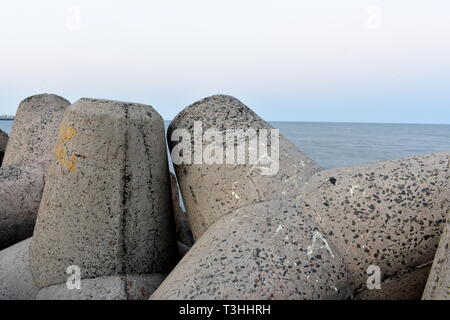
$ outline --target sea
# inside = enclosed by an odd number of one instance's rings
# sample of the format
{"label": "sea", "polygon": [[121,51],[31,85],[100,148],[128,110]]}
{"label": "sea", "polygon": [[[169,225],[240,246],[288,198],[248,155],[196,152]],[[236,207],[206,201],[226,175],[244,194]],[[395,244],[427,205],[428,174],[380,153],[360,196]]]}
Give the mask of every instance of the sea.
{"label": "sea", "polygon": [[[348,123],[299,122],[268,122],[275,128],[279,129],[281,133],[323,168],[328,169],[381,161],[435,152],[450,151],[450,125],[412,124]],[[0,120],[0,129],[10,134],[13,120]],[[165,121],[166,128],[170,121]]]}

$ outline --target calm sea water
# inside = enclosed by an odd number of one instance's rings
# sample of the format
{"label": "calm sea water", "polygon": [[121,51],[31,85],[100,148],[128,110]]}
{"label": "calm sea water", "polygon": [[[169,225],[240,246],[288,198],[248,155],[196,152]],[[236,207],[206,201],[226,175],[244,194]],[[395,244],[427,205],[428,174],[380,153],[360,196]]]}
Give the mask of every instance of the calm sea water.
{"label": "calm sea water", "polygon": [[314,123],[292,122],[271,122],[272,126],[279,129],[281,133],[324,168],[334,168],[393,159],[428,153],[444,151],[450,151],[450,125],[393,124],[342,123]]}
{"label": "calm sea water", "polygon": [[[380,161],[409,156],[442,151],[450,151],[450,125],[393,124],[342,123],[318,123],[296,122],[270,122],[273,127],[280,129],[280,132],[323,167],[327,169]],[[0,128],[8,133],[11,131],[12,121],[0,120]],[[170,121],[165,121],[166,127]]]}
{"label": "calm sea water", "polygon": [[9,134],[10,133],[13,121],[7,120],[0,120],[0,129]]}

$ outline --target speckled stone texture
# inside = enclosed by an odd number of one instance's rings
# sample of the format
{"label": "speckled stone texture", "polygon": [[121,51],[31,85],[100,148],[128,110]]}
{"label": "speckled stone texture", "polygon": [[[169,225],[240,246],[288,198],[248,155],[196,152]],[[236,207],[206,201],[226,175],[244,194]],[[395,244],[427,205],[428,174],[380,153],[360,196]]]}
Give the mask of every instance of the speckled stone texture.
{"label": "speckled stone texture", "polygon": [[56,140],[57,131],[65,110],[71,104],[66,100],[56,95],[46,94],[42,94],[28,97],[20,103],[8,142],[0,171],[0,250],[32,236],[34,226],[42,194],[45,173],[48,167],[51,151]]}
{"label": "speckled stone texture", "polygon": [[65,283],[67,279],[66,268],[72,264],[81,267],[82,279],[130,274],[168,273],[174,265],[177,255],[177,245],[173,218],[169,175],[163,121],[160,115],[151,106],[129,103],[85,98],[79,100],[67,110],[62,122],[53,160],[48,172],[31,248],[31,268],[39,288]]}
{"label": "speckled stone texture", "polygon": [[0,300],[31,300],[35,298],[39,290],[35,283],[31,273],[29,262],[29,247],[32,239],[30,238],[1,251],[0,252]]}
{"label": "speckled stone texture", "polygon": [[172,202],[175,220],[175,224],[177,237],[177,240],[183,244],[183,248],[182,252],[184,251],[185,247],[190,248],[194,243],[193,236],[190,227],[186,212],[181,208],[180,203],[180,199],[178,186],[176,176],[172,173],[170,173],[171,184],[172,192]]}
{"label": "speckled stone texture", "polygon": [[[279,152],[280,156],[279,171],[273,175],[264,175],[252,164],[188,164],[174,165],[194,238],[198,239],[208,228],[212,224],[224,215],[240,207],[254,203],[269,200],[295,197],[298,189],[309,177],[320,169],[318,165],[299,150],[290,142],[280,134]],[[245,131],[249,129],[259,130],[264,129],[273,129],[270,125],[238,100],[230,96],[222,95],[215,95],[199,101],[187,107],[178,114],[170,124],[167,135],[170,151],[180,142],[172,140],[175,129],[187,129],[192,136],[191,145],[194,146],[194,121],[202,121],[203,132],[210,128],[216,129],[225,135],[227,129],[241,129]],[[270,138],[267,139],[268,150],[270,150]],[[210,145],[207,141],[203,146]],[[249,149],[248,144],[245,151]]]}
{"label": "speckled stone texture", "polygon": [[359,300],[420,300],[425,284],[427,278],[430,271],[431,265],[421,266],[418,268],[414,268],[405,272],[386,279],[381,284],[381,290],[364,288],[362,291],[355,293],[354,299]]}
{"label": "speckled stone texture", "polygon": [[16,243],[32,236],[42,193],[44,186],[44,165],[41,163],[30,164],[22,163],[7,166],[0,168],[0,250],[8,247]]}
{"label": "speckled stone texture", "polygon": [[[444,152],[352,167],[322,171],[314,175],[302,189],[297,199],[306,213],[316,218],[321,228],[342,255],[357,287],[363,288],[367,280],[367,268],[371,265],[379,265],[384,278],[391,278],[409,268],[413,268],[430,263],[433,259],[444,224],[446,215],[450,212],[450,152]],[[388,291],[387,296],[392,296]]]}
{"label": "speckled stone texture", "polygon": [[13,125],[3,161],[3,166],[24,162],[31,163],[51,160],[52,153],[52,149],[56,141],[59,126],[65,111],[69,107],[70,102],[59,96],[52,94],[40,94],[26,98],[21,102],[18,108]]}
{"label": "speckled stone texture", "polygon": [[5,132],[0,129],[0,165],[1,167],[4,155],[8,141],[9,138],[6,132]]}
{"label": "speckled stone texture", "polygon": [[40,290],[36,298],[38,300],[147,300],[152,292],[158,287],[167,274],[161,274],[155,273],[150,275],[131,275],[103,277],[81,280],[81,289],[68,289],[67,284],[54,285]]}
{"label": "speckled stone texture", "polygon": [[243,207],[223,217],[213,224],[196,243],[150,298],[153,299],[331,299],[345,299],[350,295],[348,273],[338,252],[328,240],[319,236],[320,230],[310,217],[302,211],[295,202],[287,200],[273,200]]}
{"label": "speckled stone texture", "polygon": [[441,237],[437,251],[434,260],[431,271],[426,284],[422,299],[427,300],[450,300],[450,219],[448,214],[445,230]]}

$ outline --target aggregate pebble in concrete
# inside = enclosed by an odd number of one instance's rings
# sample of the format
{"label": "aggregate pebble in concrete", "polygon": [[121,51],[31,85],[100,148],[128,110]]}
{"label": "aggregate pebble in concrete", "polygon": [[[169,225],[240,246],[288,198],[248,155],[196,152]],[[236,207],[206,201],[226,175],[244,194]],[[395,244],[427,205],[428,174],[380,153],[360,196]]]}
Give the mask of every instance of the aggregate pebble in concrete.
{"label": "aggregate pebble in concrete", "polygon": [[91,279],[82,279],[80,285],[81,289],[68,289],[67,284],[54,285],[41,289],[37,295],[36,300],[144,300],[148,299],[168,274],[155,273],[148,275],[134,275],[114,276],[102,277]]}
{"label": "aggregate pebble in concrete", "polygon": [[[259,169],[253,164],[186,164],[174,165],[195,240],[199,238],[208,228],[212,224],[224,215],[238,208],[257,202],[276,199],[289,198],[296,194],[296,190],[313,174],[320,170],[319,166],[280,134],[279,145],[279,171],[273,175],[262,175]],[[194,121],[202,122],[203,132],[210,128],[216,129],[225,136],[227,129],[241,129],[248,132],[248,129],[260,130],[265,129],[273,129],[270,125],[238,100],[230,96],[222,95],[215,95],[199,101],[187,107],[178,114],[170,124],[167,135],[170,151],[180,142],[172,140],[174,131],[178,129],[187,129],[191,135],[191,146],[194,146]],[[271,140],[269,136],[267,140],[268,149],[270,154]],[[204,141],[203,147],[211,143]],[[246,144],[245,149],[248,153],[249,148]],[[222,146],[226,145],[224,137]]]}
{"label": "aggregate pebble in concrete", "polygon": [[27,239],[1,251],[0,252],[0,300],[31,300],[35,298],[39,290],[35,283],[30,269],[29,260],[29,247],[32,239]]}
{"label": "aggregate pebble in concrete", "polygon": [[24,162],[33,163],[33,162],[50,161],[52,156],[52,149],[56,141],[59,126],[65,111],[69,107],[70,102],[63,98],[53,94],[39,94],[27,98],[20,103],[14,121],[3,161],[3,166]]}
{"label": "aggregate pebble in concrete", "polygon": [[441,237],[431,270],[430,274],[428,278],[422,299],[427,300],[450,300],[450,219],[448,214],[445,230]]}
{"label": "aggregate pebble in concrete", "polygon": [[8,247],[16,243],[32,236],[37,215],[44,186],[44,166],[40,163],[30,164],[22,163],[1,167],[0,170],[0,250]]}
{"label": "aggregate pebble in concrete", "polygon": [[151,299],[321,299],[346,299],[350,293],[348,273],[339,254],[327,237],[322,237],[319,228],[308,215],[301,211],[296,203],[288,200],[273,200],[243,207],[223,217],[213,224],[194,245],[151,297]]}
{"label": "aggregate pebble in concrete", "polygon": [[1,167],[4,155],[7,145],[8,140],[9,138],[6,132],[5,132],[0,129],[0,165]]}
{"label": "aggregate pebble in concrete", "polygon": [[31,254],[31,267],[39,288],[66,282],[66,268],[71,265],[80,266],[84,278],[91,278],[126,274],[169,273],[177,257],[177,249],[170,191],[170,183],[162,117],[150,106],[122,102],[84,98],[79,100],[66,111],[60,130],[60,134],[54,152],[54,159],[49,169],[33,238]]}
{"label": "aggregate pebble in concrete", "polygon": [[300,191],[297,199],[307,213],[315,218],[322,229],[342,255],[357,286],[363,287],[366,283],[367,277],[366,271],[369,265],[376,265],[380,267],[384,277],[389,278],[409,268],[414,268],[432,262],[450,207],[450,151],[351,167],[323,171],[314,175]]}

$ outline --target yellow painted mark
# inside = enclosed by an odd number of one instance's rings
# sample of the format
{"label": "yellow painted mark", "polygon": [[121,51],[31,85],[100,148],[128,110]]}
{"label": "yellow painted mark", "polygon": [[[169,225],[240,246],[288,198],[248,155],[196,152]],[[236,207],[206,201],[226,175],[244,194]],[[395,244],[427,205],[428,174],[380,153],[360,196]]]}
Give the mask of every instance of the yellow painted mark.
{"label": "yellow painted mark", "polygon": [[58,139],[60,143],[63,143],[68,141],[72,139],[73,137],[77,132],[75,128],[65,126],[61,126],[60,129],[60,134],[59,139]]}
{"label": "yellow painted mark", "polygon": [[60,135],[58,139],[58,143],[56,145],[54,149],[55,154],[55,158],[64,166],[68,169],[74,172],[76,168],[76,159],[75,155],[69,156],[63,144],[64,143],[70,141],[74,137],[77,132],[74,128],[65,126],[60,126]]}

